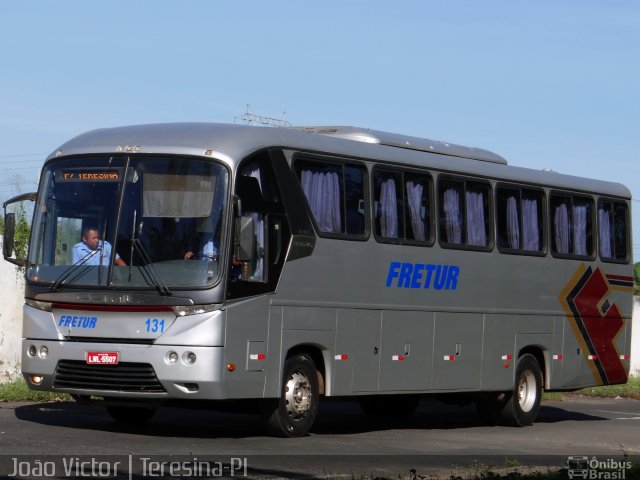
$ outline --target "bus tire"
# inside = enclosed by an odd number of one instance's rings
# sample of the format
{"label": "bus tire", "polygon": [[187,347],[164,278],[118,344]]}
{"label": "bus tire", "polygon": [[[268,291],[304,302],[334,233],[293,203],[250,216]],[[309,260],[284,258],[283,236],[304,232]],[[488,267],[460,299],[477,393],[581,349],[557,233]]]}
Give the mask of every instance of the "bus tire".
{"label": "bus tire", "polygon": [[542,375],[540,367],[536,358],[530,354],[525,354],[519,358],[516,369],[514,390],[507,395],[500,409],[499,422],[504,425],[521,427],[531,425],[537,417],[540,406],[542,391]]}
{"label": "bus tire", "polygon": [[306,435],[315,421],[319,403],[319,395],[318,374],[314,363],[309,355],[302,353],[293,356],[286,360],[284,366],[281,393],[278,399],[265,400],[263,414],[267,430],[272,435],[288,437],[298,437]]}
{"label": "bus tire", "polygon": [[117,423],[141,425],[146,423],[156,414],[156,408],[134,407],[114,405],[107,405],[106,409],[107,412]]}

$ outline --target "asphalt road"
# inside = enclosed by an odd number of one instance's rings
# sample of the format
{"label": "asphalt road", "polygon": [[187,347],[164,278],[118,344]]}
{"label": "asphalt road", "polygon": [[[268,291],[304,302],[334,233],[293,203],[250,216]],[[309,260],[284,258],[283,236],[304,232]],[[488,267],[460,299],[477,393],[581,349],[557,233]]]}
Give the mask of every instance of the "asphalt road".
{"label": "asphalt road", "polygon": [[[176,476],[186,475],[194,462],[208,462],[209,466],[222,466],[218,472],[227,477],[247,474],[255,478],[350,476],[372,478],[379,476],[392,478],[418,476],[452,474],[475,469],[531,466],[556,468],[567,463],[568,456],[597,457],[599,461],[626,455],[640,457],[640,401],[624,399],[596,399],[573,397],[564,401],[544,401],[536,424],[527,428],[489,427],[482,425],[473,408],[452,406],[425,399],[414,416],[399,421],[366,416],[354,402],[332,400],[321,403],[319,415],[311,434],[303,438],[289,439],[266,437],[258,416],[163,407],[146,426],[123,426],[112,421],[100,406],[81,405],[70,402],[38,404],[28,403],[0,403],[0,478],[5,478],[18,467],[38,478],[37,466],[57,467],[56,474],[62,478],[70,462],[94,461],[94,478],[97,460],[120,468],[116,473],[122,478],[148,478],[152,473]],[[125,471],[125,465],[138,473],[130,477]]]}

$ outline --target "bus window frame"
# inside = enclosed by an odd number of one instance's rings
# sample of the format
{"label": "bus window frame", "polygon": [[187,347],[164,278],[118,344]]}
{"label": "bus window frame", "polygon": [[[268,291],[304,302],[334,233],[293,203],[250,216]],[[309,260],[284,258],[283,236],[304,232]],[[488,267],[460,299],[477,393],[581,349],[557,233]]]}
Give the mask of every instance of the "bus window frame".
{"label": "bus window frame", "polygon": [[[488,253],[493,252],[496,243],[495,238],[494,205],[494,189],[490,179],[445,173],[440,173],[435,181],[436,188],[434,193],[437,202],[436,209],[437,220],[436,223],[438,243],[441,248],[445,249],[484,252]],[[465,193],[466,191],[466,184],[469,182],[479,184],[484,184],[488,186],[487,203],[487,217],[489,222],[487,231],[488,239],[486,247],[476,246],[465,243],[456,244],[445,241],[441,234],[441,212],[440,208],[441,204],[440,199],[441,183],[446,181],[461,182],[465,183]],[[464,220],[466,221],[466,208]]]}
{"label": "bus window frame", "polygon": [[[353,241],[360,241],[364,242],[368,241],[371,235],[371,210],[370,173],[366,163],[364,161],[347,157],[341,157],[333,155],[322,155],[313,153],[299,152],[295,152],[292,157],[292,170],[297,180],[299,189],[305,201],[305,207],[314,229],[317,237]],[[325,232],[320,230],[308,200],[302,188],[300,163],[306,162],[333,165],[338,165],[344,168],[345,165],[350,164],[357,167],[361,167],[363,171],[363,204],[365,209],[364,216],[364,232],[361,234],[356,234]]]}
{"label": "bus window frame", "polygon": [[[378,243],[429,247],[434,247],[436,235],[435,230],[435,192],[433,175],[429,170],[414,169],[375,163],[371,169],[370,180],[371,203],[370,208],[370,218],[372,226],[371,231],[373,236]],[[421,175],[426,177],[429,190],[428,194],[429,210],[429,237],[425,241],[403,238],[386,237],[377,235],[375,225],[376,220],[375,215],[375,176],[378,171],[386,172],[394,174],[401,174],[404,180],[406,174]],[[402,185],[403,203],[405,199],[404,194],[406,193],[405,184]],[[407,227],[405,222],[404,229],[404,235],[406,238]],[[408,207],[403,208],[403,223],[405,220],[405,209]]]}
{"label": "bus window frame", "polygon": [[[596,203],[594,195],[587,193],[582,193],[556,189],[550,189],[548,196],[548,209],[549,251],[554,258],[572,260],[593,261],[597,258],[598,242],[598,232],[593,229],[597,226],[595,213],[596,209]],[[587,199],[591,201],[592,206],[591,211],[591,244],[592,250],[590,255],[576,255],[571,253],[565,254],[554,252],[553,246],[555,229],[553,224],[552,203],[554,196],[561,197],[570,197],[572,200],[571,206],[573,207],[573,201],[577,198]],[[573,243],[573,233],[571,237]]]}
{"label": "bus window frame", "polygon": [[[494,185],[494,206],[496,239],[495,244],[498,251],[502,254],[541,257],[547,256],[549,252],[548,209],[549,204],[547,192],[542,188],[532,186],[524,184],[511,183],[500,181]],[[542,232],[542,249],[537,251],[520,249],[516,249],[505,247],[501,247],[498,241],[499,231],[499,225],[498,192],[501,189],[519,190],[521,193],[525,190],[541,193],[541,200],[542,216],[541,220]]]}
{"label": "bus window frame", "polygon": [[631,260],[631,252],[632,248],[631,241],[631,231],[630,206],[627,200],[606,196],[597,196],[595,199],[595,211],[597,212],[601,201],[611,202],[613,204],[618,203],[625,206],[625,234],[626,254],[624,259],[617,259],[614,257],[609,258],[603,257],[600,253],[600,238],[599,215],[595,215],[597,224],[597,256],[602,263],[621,264],[629,264]]}

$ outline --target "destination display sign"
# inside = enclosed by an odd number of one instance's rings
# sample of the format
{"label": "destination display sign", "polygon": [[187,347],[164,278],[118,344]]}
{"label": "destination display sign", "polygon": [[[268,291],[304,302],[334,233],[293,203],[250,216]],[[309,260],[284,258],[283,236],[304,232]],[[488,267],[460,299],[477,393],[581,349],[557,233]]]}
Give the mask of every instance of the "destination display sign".
{"label": "destination display sign", "polygon": [[119,181],[121,177],[121,173],[119,170],[109,169],[66,169],[60,171],[57,176],[57,182],[115,182]]}

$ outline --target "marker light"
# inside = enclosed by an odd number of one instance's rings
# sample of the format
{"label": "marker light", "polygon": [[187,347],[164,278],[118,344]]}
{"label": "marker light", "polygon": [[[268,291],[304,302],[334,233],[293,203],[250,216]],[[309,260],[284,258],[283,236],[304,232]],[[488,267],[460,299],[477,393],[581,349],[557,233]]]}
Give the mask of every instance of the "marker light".
{"label": "marker light", "polygon": [[226,366],[227,370],[230,372],[231,372],[235,371],[236,367],[233,363],[228,363]]}

